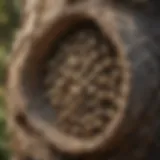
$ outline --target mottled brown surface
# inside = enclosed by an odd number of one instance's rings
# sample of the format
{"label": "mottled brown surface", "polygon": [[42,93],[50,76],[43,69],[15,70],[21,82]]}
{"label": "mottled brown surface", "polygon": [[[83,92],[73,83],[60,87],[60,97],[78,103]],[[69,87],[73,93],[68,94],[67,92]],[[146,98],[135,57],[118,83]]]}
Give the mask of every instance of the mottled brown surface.
{"label": "mottled brown surface", "polygon": [[12,137],[13,160],[152,160],[157,160],[160,141],[158,137],[158,132],[160,127],[159,88],[159,58],[158,31],[156,28],[160,27],[158,10],[156,1],[132,0],[134,1],[98,0],[26,0],[23,6],[22,22],[13,47],[8,73],[7,91],[8,113],[8,128],[11,133]]}

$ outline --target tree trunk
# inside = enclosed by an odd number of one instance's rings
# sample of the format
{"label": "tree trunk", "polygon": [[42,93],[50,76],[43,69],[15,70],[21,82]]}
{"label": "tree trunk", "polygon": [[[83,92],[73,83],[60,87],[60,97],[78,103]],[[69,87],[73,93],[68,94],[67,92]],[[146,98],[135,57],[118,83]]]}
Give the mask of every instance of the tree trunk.
{"label": "tree trunk", "polygon": [[157,7],[154,2],[131,1],[126,3],[123,1],[119,2],[103,0],[26,0],[23,7],[22,19],[22,23],[14,43],[8,71],[7,91],[8,123],[8,128],[12,137],[13,160],[66,160],[71,159],[76,160],[80,159],[99,160],[155,160],[160,158],[158,151],[160,149],[158,135],[160,124],[159,75],[159,46],[157,38],[160,32],[154,28],[160,27],[159,18]]}

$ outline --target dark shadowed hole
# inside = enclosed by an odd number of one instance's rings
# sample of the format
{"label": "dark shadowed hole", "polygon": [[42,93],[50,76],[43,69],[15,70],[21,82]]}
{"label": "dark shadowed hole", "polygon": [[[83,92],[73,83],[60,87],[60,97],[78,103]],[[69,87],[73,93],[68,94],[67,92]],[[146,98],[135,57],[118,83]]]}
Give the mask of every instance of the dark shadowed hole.
{"label": "dark shadowed hole", "polygon": [[23,128],[26,132],[32,134],[30,133],[34,130],[33,129],[29,124],[27,121],[27,120],[26,116],[22,113],[19,113],[15,116],[15,120],[19,126]]}
{"label": "dark shadowed hole", "polygon": [[21,126],[23,126],[27,125],[27,121],[24,115],[19,113],[19,114],[16,115],[15,119],[17,123]]}

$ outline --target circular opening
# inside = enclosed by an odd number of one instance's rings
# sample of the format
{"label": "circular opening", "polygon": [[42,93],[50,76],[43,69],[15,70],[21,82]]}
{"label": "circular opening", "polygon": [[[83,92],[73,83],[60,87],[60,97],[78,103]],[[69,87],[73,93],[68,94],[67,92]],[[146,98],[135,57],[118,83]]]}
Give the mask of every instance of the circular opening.
{"label": "circular opening", "polygon": [[23,92],[28,102],[28,108],[29,115],[33,117],[38,116],[44,121],[45,121],[65,135],[69,135],[76,138],[85,139],[92,138],[104,134],[119,111],[120,107],[116,100],[121,94],[121,86],[124,81],[124,64],[121,63],[121,57],[112,43],[103,33],[101,30],[93,21],[87,20],[67,27],[63,32],[59,32],[50,43],[47,44],[48,48],[47,50],[43,51],[43,54],[33,53],[26,61],[23,69],[22,80],[22,84]]}

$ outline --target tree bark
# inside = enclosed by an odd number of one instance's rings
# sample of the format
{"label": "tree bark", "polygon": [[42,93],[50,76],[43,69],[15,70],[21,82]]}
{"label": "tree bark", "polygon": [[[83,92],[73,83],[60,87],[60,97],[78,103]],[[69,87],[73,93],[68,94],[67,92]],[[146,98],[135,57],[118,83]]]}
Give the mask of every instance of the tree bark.
{"label": "tree bark", "polygon": [[22,22],[13,46],[12,53],[8,70],[7,92],[8,122],[8,129],[12,136],[13,160],[37,160],[41,159],[46,160],[90,159],[105,160],[147,160],[160,158],[158,152],[160,148],[158,134],[160,126],[159,73],[159,45],[157,40],[159,33],[155,28],[160,25],[159,16],[155,2],[137,1],[133,1],[129,3],[115,1],[95,0],[26,0],[23,7]]}

